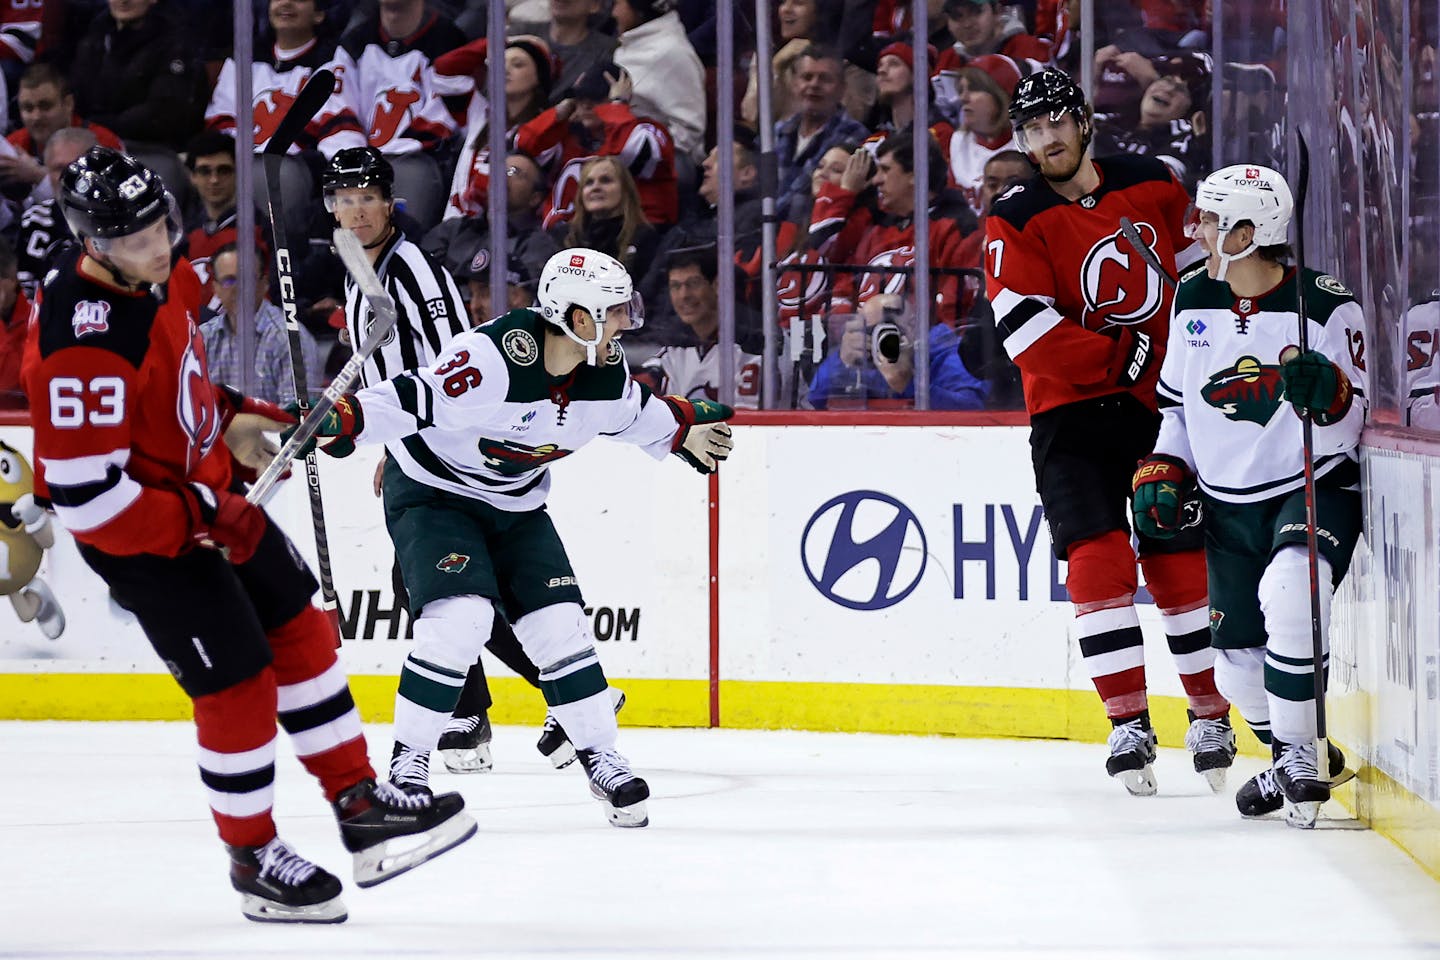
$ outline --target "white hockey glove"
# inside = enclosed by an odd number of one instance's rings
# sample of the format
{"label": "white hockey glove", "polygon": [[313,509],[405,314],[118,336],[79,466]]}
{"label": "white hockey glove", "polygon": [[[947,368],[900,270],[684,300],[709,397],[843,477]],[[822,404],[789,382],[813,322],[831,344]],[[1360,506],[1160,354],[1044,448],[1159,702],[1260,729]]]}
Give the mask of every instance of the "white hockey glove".
{"label": "white hockey glove", "polygon": [[693,401],[679,396],[661,396],[662,400],[670,407],[679,425],[671,450],[702,474],[717,472],[720,462],[728,457],[733,447],[731,431],[726,421],[734,416],[734,410],[726,405],[704,400]]}
{"label": "white hockey glove", "polygon": [[43,550],[54,546],[54,534],[51,526],[50,515],[36,503],[32,493],[26,493],[17,498],[11,509],[14,516],[23,523],[26,533],[32,536]]}

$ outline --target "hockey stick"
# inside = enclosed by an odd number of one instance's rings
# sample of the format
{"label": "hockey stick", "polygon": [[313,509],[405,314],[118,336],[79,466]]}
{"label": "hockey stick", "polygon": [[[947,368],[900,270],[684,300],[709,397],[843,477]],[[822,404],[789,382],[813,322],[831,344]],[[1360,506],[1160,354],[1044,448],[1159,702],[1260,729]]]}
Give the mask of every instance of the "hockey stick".
{"label": "hockey stick", "polygon": [[[1316,720],[1317,779],[1328,785],[1331,779],[1328,758],[1327,714],[1325,700],[1324,653],[1318,564],[1317,509],[1314,461],[1313,419],[1308,408],[1302,415],[1303,485],[1306,514],[1306,541],[1309,584]],[[1304,294],[1304,209],[1308,185],[1309,165],[1308,146],[1298,125],[1296,129],[1298,166],[1295,205],[1296,237],[1295,249],[1298,328],[1298,348],[1286,347],[1279,359],[1282,364],[1294,357],[1308,352],[1308,324]]]}
{"label": "hockey stick", "polygon": [[289,438],[271,463],[251,487],[246,498],[252,504],[263,504],[280,476],[299,453],[302,447],[315,436],[325,416],[358,377],[364,364],[375,352],[394,327],[397,320],[397,311],[393,300],[380,282],[357,237],[347,229],[337,229],[333,235],[337,251],[367,300],[376,318],[365,341],[340,370],[294,433]]}
{"label": "hockey stick", "polygon": [[1138,230],[1130,219],[1122,216],[1119,220],[1121,234],[1131,245],[1146,264],[1159,275],[1164,282],[1173,289],[1177,286],[1177,280],[1162,264],[1155,253],[1143,240]]}
{"label": "hockey stick", "polygon": [[[336,81],[332,71],[322,69],[312,74],[286,112],[263,152],[268,214],[274,243],[281,304],[287,330],[293,389],[300,419],[304,419],[309,411],[309,398],[296,301],[292,255],[289,248],[281,189],[281,169],[285,155],[305,128],[333,93]],[[331,623],[339,643],[338,600],[333,580],[317,459],[313,449],[305,456],[305,469],[321,590],[323,611]]]}

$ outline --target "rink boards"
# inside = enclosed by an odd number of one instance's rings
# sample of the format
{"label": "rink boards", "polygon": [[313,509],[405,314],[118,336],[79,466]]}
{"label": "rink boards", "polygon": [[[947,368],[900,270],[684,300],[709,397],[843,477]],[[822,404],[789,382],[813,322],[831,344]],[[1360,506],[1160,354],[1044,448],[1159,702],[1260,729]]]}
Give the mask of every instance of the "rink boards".
{"label": "rink boards", "polygon": [[[774,728],[1101,740],[1108,730],[1077,652],[1065,638],[1071,615],[1033,485],[1025,426],[782,424],[768,417],[736,428],[737,453],[713,483],[671,457],[661,464],[620,443],[598,442],[555,465],[550,511],[572,554],[606,672],[630,696],[622,721],[633,725]],[[1440,651],[1440,562],[1436,555],[1437,485],[1427,453],[1377,451],[1367,459],[1371,529],[1340,598],[1333,667],[1332,736],[1373,764],[1352,801],[1434,871],[1440,865],[1432,814],[1440,800],[1440,733],[1436,705]],[[54,642],[0,604],[0,718],[183,718],[189,709],[132,621],[112,604],[63,531],[40,571],[65,606],[68,629]],[[371,720],[388,720],[410,626],[391,589],[392,550],[371,485],[376,453],[364,448],[346,461],[321,458],[326,512],[344,642],[342,656],[362,711]],[[1179,745],[1184,727],[1183,699],[1152,604],[1141,602],[1154,707],[1163,742]],[[496,723],[538,723],[544,713],[540,697],[491,658]],[[271,502],[272,512],[313,563],[313,539],[303,485],[292,479]],[[29,455],[29,429],[0,426],[0,438]]]}

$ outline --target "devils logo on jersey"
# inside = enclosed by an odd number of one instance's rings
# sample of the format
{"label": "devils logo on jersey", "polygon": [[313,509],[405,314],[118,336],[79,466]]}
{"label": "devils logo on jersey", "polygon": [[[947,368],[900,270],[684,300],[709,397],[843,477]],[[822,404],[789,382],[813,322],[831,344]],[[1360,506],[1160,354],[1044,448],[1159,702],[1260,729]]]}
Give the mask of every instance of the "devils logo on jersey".
{"label": "devils logo on jersey", "polygon": [[1263,364],[1254,356],[1243,356],[1231,367],[1213,374],[1202,391],[1202,396],[1207,403],[1220,410],[1232,421],[1248,421],[1264,426],[1269,422],[1279,408],[1283,398],[1283,386],[1279,366]]}
{"label": "devils logo on jersey", "polygon": [[[1154,316],[1164,300],[1161,278],[1117,230],[1094,245],[1085,256],[1081,270],[1081,290],[1086,305],[1082,324],[1089,329],[1100,329],[1108,324],[1133,325],[1142,323]],[[1156,249],[1157,234],[1155,228],[1147,222],[1137,221],[1134,225],[1148,248]]]}
{"label": "devils logo on jersey", "polygon": [[[864,303],[878,293],[905,294],[908,282],[908,273],[892,273],[880,271],[866,273],[861,281],[858,296],[859,303]],[[874,267],[911,267],[914,263],[914,245],[906,245],[881,252],[870,259],[868,265]]]}
{"label": "devils logo on jersey", "polygon": [[187,453],[187,473],[208,453],[220,435],[220,418],[203,358],[203,348],[198,331],[192,326],[191,342],[182,359],[177,394],[177,417],[190,443]]}
{"label": "devils logo on jersey", "polygon": [[807,271],[787,270],[786,266],[792,264],[825,266],[826,260],[816,251],[807,250],[798,254],[792,254],[781,260],[777,286],[778,316],[782,327],[787,327],[791,319],[802,316],[808,318],[821,315],[828,287],[828,275],[822,270]]}
{"label": "devils logo on jersey", "polygon": [[478,447],[488,467],[497,472],[509,476],[524,474],[544,464],[561,458],[574,452],[554,444],[544,444],[534,447],[508,440],[495,440],[482,437],[478,443]]}

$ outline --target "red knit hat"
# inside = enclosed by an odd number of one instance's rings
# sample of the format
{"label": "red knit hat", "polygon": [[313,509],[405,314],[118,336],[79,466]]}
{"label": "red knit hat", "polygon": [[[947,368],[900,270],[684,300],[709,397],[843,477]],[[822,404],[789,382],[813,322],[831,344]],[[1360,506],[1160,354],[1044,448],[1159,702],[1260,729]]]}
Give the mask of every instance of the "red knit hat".
{"label": "red knit hat", "polygon": [[[902,60],[914,73],[913,46],[908,41],[897,41],[891,43],[880,51],[876,61],[890,54]],[[927,44],[927,75],[934,75],[934,65],[938,59],[938,52],[933,45]]]}
{"label": "red knit hat", "polygon": [[965,63],[964,68],[975,68],[987,74],[1005,93],[1008,98],[1012,98],[1016,87],[1021,78],[1019,66],[1011,57],[998,54],[990,54],[975,58]]}

